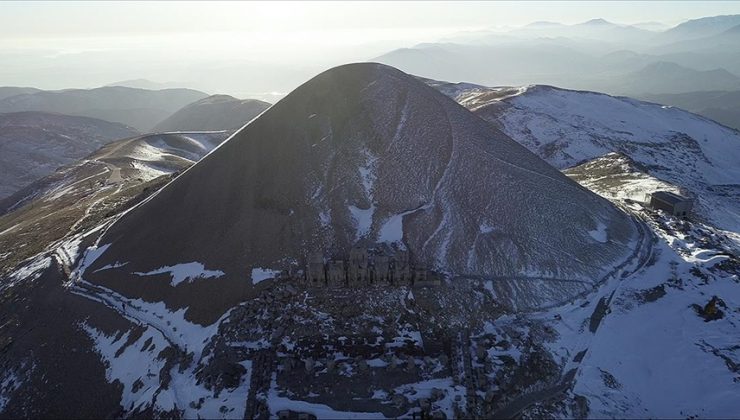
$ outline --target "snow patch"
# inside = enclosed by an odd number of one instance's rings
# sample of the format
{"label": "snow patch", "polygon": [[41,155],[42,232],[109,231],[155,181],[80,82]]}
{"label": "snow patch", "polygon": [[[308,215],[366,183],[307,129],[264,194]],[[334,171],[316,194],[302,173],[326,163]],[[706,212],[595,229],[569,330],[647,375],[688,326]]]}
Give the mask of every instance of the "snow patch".
{"label": "snow patch", "polygon": [[329,227],[331,224],[331,217],[328,210],[324,210],[319,213],[319,219],[323,227]]}
{"label": "snow patch", "polygon": [[[452,379],[448,378],[444,378],[432,379],[403,385],[396,388],[394,393],[403,395],[411,401],[417,401],[421,399],[430,399],[435,388],[443,391],[444,395],[442,399],[432,402],[432,411],[439,410],[443,411],[448,418],[454,418],[455,414],[453,408],[455,397],[459,395],[463,401],[465,396],[465,387],[461,385],[454,385]],[[404,416],[400,417],[406,418],[411,417],[411,411]]]}
{"label": "snow patch", "polygon": [[357,230],[356,238],[358,239],[368,234],[371,228],[375,210],[375,206],[373,198],[373,187],[376,179],[375,170],[375,163],[378,159],[368,149],[363,150],[364,163],[358,169],[364,193],[370,204],[369,209],[363,209],[353,205],[349,205],[348,208],[355,223]]}
{"label": "snow patch", "polygon": [[225,273],[219,270],[206,270],[203,264],[196,262],[192,262],[190,263],[179,264],[172,266],[165,266],[149,272],[135,272],[133,273],[142,276],[148,276],[169,273],[171,277],[170,285],[174,287],[185,281],[190,282],[199,278],[217,278],[223,276]]}
{"label": "snow patch", "polygon": [[426,205],[391,216],[386,220],[379,231],[378,242],[395,243],[400,245],[401,249],[405,249],[405,246],[402,241],[403,237],[403,217],[421,210],[426,210],[429,206]]}
{"label": "snow patch", "polygon": [[357,230],[357,238],[360,238],[368,234],[372,225],[372,221],[375,209],[375,205],[371,205],[369,209],[362,209],[357,207],[351,204],[348,208],[355,223]]}
{"label": "snow patch", "polygon": [[91,265],[109,248],[111,244],[107,244],[102,246],[96,244],[91,246],[86,249],[80,262],[78,267],[73,274],[73,279],[77,280],[81,278],[87,268]]}
{"label": "snow patch", "polygon": [[403,218],[404,214],[396,214],[398,215],[391,216],[383,225],[380,229],[379,234],[378,241],[381,242],[394,243],[398,243],[402,241],[403,237]]}
{"label": "snow patch", "polygon": [[480,225],[479,229],[481,234],[487,234],[492,232],[495,231],[495,228],[486,223],[484,223]]}
{"label": "snow patch", "polygon": [[128,262],[123,263],[119,262],[116,262],[112,264],[109,264],[98,269],[93,272],[94,273],[111,269],[118,268],[122,267],[128,264]]}
{"label": "snow patch", "polygon": [[46,256],[38,256],[28,262],[22,267],[11,273],[8,277],[10,281],[0,285],[0,290],[2,290],[24,280],[33,281],[38,279],[46,269],[50,267],[53,258]]}
{"label": "snow patch", "polygon": [[113,334],[108,336],[91,326],[83,323],[81,327],[94,341],[96,351],[106,363],[106,379],[112,383],[117,381],[123,385],[121,404],[128,412],[138,409],[144,409],[152,405],[159,411],[179,410],[183,418],[242,418],[245,410],[244,399],[249,391],[249,378],[252,370],[251,361],[244,361],[240,363],[247,371],[242,378],[238,387],[221,391],[218,397],[197,382],[195,375],[196,365],[181,372],[176,366],[169,371],[171,378],[168,388],[164,389],[160,388],[160,373],[165,364],[165,360],[158,357],[159,352],[171,345],[156,328],[148,327],[134,343],[126,345],[132,332]]}
{"label": "snow patch", "polygon": [[607,226],[599,221],[597,228],[588,232],[591,237],[597,241],[601,243],[606,243],[608,240],[607,230]]}
{"label": "snow patch", "polygon": [[268,279],[276,278],[280,274],[280,270],[267,269],[259,267],[252,269],[251,275],[252,283],[255,284]]}
{"label": "snow patch", "polygon": [[276,375],[273,374],[272,384],[267,400],[272,416],[278,418],[278,412],[285,410],[291,410],[296,412],[309,413],[314,415],[319,419],[380,419],[387,418],[381,413],[359,412],[350,412],[338,411],[324,404],[310,403],[305,401],[293,400],[279,395],[276,389]]}
{"label": "snow patch", "polygon": [[16,370],[4,368],[4,372],[0,372],[0,414],[4,411],[14,391],[20,387],[24,381],[28,379],[29,374],[33,369],[33,364],[28,368],[28,363],[24,362]]}

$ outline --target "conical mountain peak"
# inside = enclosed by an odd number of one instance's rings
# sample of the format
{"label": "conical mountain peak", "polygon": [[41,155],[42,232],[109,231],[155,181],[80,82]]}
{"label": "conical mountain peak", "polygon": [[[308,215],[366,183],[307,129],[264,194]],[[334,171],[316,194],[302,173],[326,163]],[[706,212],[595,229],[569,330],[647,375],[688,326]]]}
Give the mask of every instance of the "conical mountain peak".
{"label": "conical mountain peak", "polygon": [[[316,253],[343,259],[355,245],[407,251],[415,265],[449,277],[453,283],[458,278],[498,278],[503,295],[509,295],[515,307],[533,307],[580,293],[608,267],[626,257],[635,228],[628,218],[606,201],[589,192],[472,113],[414,77],[382,64],[363,63],[342,66],[326,71],[300,86],[143,204],[123,216],[100,237],[100,250],[82,275],[88,280],[146,300],[161,301],[174,308],[188,307],[191,317],[209,323],[256,288],[255,273],[302,270],[309,256]],[[173,270],[197,267],[205,274],[180,283],[171,280]],[[555,284],[546,279],[577,280]],[[515,295],[505,290],[526,290]]]}

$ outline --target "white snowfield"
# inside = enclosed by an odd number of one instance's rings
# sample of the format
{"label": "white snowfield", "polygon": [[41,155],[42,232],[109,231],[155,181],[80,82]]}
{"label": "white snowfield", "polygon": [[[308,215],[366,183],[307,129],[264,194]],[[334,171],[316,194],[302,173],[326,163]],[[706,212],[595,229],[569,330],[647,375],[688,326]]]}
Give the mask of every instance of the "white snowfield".
{"label": "white snowfield", "polygon": [[[737,275],[727,275],[713,268],[723,260],[717,250],[705,249],[697,242],[700,237],[677,233],[673,236],[656,228],[661,237],[656,251],[657,261],[619,284],[609,314],[605,317],[591,342],[576,379],[573,393],[586,396],[589,400],[591,415],[595,417],[732,418],[740,415],[740,377],[736,367],[740,356],[738,342],[740,318],[736,309],[740,306],[740,280]],[[725,301],[724,318],[706,323],[690,305],[705,305],[713,295]],[[637,298],[658,287],[666,293],[652,302]],[[694,275],[696,270],[712,274],[706,282]],[[574,306],[560,311],[566,324],[569,310],[577,312]],[[617,383],[606,380],[609,373]],[[697,259],[696,254],[703,255],[705,259]]]}
{"label": "white snowfield", "polygon": [[253,284],[256,284],[260,282],[265,280],[274,278],[280,274],[280,270],[277,270],[266,268],[257,267],[252,269],[251,274],[251,279]]}
{"label": "white snowfield", "polygon": [[[694,150],[680,150],[672,153],[686,153],[692,162],[699,163],[703,179],[710,184],[728,184],[737,182],[740,177],[740,168],[736,164],[740,158],[740,134],[735,130],[728,128],[706,118],[679,109],[622,97],[615,97],[600,93],[564,90],[545,86],[532,86],[505,100],[509,105],[536,115],[527,117],[514,110],[504,112],[502,120],[506,132],[516,133],[520,139],[526,129],[531,132],[530,140],[539,142],[541,147],[554,143],[564,147],[556,153],[556,166],[563,168],[603,154],[604,149],[615,147],[623,149],[630,145],[640,148],[671,146],[684,149],[694,146]],[[650,163],[649,159],[664,161],[671,156],[670,150],[640,150],[633,159]],[[559,139],[553,137],[557,133],[565,135]],[[682,134],[691,137],[683,140]],[[589,143],[594,149],[586,148]],[[514,127],[518,123],[524,123],[518,127]],[[685,140],[686,144],[676,143]],[[678,171],[682,168],[671,168]]]}
{"label": "white snowfield", "polygon": [[466,84],[449,84],[434,82],[439,89],[499,128],[509,136],[559,169],[564,169],[613,152],[621,152],[648,169],[649,173],[662,181],[675,185],[698,197],[697,212],[721,228],[736,232],[740,231],[740,147],[740,132],[705,118],[677,108],[593,92],[568,90],[547,86],[535,85],[516,88],[490,88]]}

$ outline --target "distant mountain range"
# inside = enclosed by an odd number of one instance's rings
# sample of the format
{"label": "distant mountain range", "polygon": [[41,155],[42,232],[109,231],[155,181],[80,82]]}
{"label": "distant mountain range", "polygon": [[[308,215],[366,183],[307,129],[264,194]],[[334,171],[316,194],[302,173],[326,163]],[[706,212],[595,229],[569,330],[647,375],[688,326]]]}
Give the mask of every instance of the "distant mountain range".
{"label": "distant mountain range", "polygon": [[24,94],[29,94],[33,93],[40,92],[40,89],[33,88],[27,87],[0,87],[0,100],[9,97]]}
{"label": "distant mountain range", "polygon": [[736,129],[740,130],[740,90],[735,91],[700,91],[685,93],[667,94],[641,95],[640,98],[654,102],[678,107],[694,113],[699,114]]}
{"label": "distant mountain range", "polygon": [[69,115],[84,116],[120,123],[133,127],[141,132],[148,132],[158,123],[186,105],[209,96],[203,92],[187,89],[148,90],[123,87],[103,87],[92,89],[73,89],[57,91],[42,91],[18,94],[0,99],[0,113],[27,111],[51,112]]}
{"label": "distant mountain range", "polygon": [[550,22],[543,22],[527,25],[520,29],[511,31],[510,34],[515,36],[534,37],[543,37],[554,38],[559,37],[587,39],[605,41],[611,41],[618,39],[624,42],[638,42],[652,35],[653,32],[630,25],[621,25],[610,22],[603,19],[597,18],[579,24],[567,25]]}
{"label": "distant mountain range", "polygon": [[661,42],[674,42],[715,36],[732,29],[740,26],[740,15],[725,15],[719,16],[701,18],[689,20],[680,24],[661,33],[658,37]]}
{"label": "distant mountain range", "polygon": [[188,84],[184,83],[168,82],[165,83],[157,82],[146,79],[133,79],[131,80],[127,80],[111,83],[106,85],[106,87],[116,86],[121,87],[126,87],[140,89],[153,90],[157,90],[177,88],[181,88]]}
{"label": "distant mountain range", "polygon": [[694,70],[669,62],[656,62],[650,64],[638,71],[626,74],[609,83],[605,83],[606,91],[632,96],[637,96],[653,94],[682,93],[697,91],[720,90],[735,90],[740,89],[740,78],[724,69],[704,70]]}
{"label": "distant mountain range", "polygon": [[234,130],[242,126],[268,108],[270,104],[263,101],[251,99],[242,100],[226,95],[213,95],[190,104],[182,108],[154,127],[152,131],[159,132],[211,130]]}
{"label": "distant mountain range", "polygon": [[696,19],[664,31],[652,31],[628,25],[621,25],[598,19],[574,25],[566,25],[550,22],[540,22],[506,32],[476,32],[448,38],[444,42],[420,44],[411,48],[394,50],[373,59],[421,76],[436,79],[477,83],[490,86],[509,85],[544,84],[632,96],[714,90],[738,91],[740,82],[740,15]]}

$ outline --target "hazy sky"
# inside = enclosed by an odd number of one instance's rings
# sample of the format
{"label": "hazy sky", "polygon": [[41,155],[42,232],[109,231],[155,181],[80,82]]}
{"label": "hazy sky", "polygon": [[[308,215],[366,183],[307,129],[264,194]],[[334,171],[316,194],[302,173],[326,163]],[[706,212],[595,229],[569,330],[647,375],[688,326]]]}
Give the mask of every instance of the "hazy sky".
{"label": "hazy sky", "polygon": [[160,81],[188,82],[193,78],[191,69],[207,60],[213,68],[228,66],[232,63],[260,63],[262,73],[276,67],[276,77],[303,69],[316,69],[349,61],[367,60],[391,49],[434,41],[459,31],[518,26],[541,20],[577,23],[598,17],[618,23],[660,22],[672,25],[691,18],[724,14],[740,14],[740,2],[456,2],[105,2],[4,2],[0,4],[0,85],[30,85],[44,88],[89,87],[124,79],[154,78]]}

